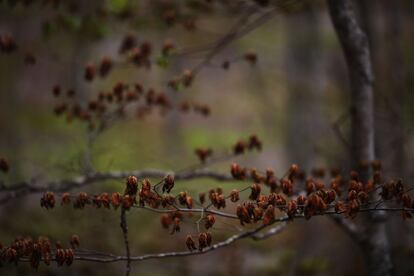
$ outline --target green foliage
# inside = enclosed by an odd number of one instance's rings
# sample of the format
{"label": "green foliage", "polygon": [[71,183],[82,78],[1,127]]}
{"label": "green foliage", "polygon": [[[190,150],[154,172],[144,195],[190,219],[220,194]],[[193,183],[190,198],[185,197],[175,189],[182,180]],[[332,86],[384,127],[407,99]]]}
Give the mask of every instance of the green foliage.
{"label": "green foliage", "polygon": [[90,16],[92,17],[84,17],[82,21],[82,27],[81,29],[82,33],[88,37],[91,37],[95,39],[100,39],[102,38],[108,34],[108,29],[107,25],[98,18],[94,16]]}
{"label": "green foliage", "polygon": [[129,7],[129,0],[107,0],[107,4],[109,11],[115,14],[121,14],[125,12]]}
{"label": "green foliage", "polygon": [[82,24],[82,19],[78,16],[71,14],[61,14],[56,20],[56,22],[64,29],[68,31],[75,32],[79,30]]}
{"label": "green foliage", "polygon": [[170,62],[169,57],[165,55],[162,55],[158,57],[156,61],[157,65],[161,67],[163,69],[168,69],[169,65],[170,67]]}
{"label": "green foliage", "polygon": [[328,270],[328,264],[326,260],[321,258],[309,258],[302,261],[298,268],[298,271],[300,275],[313,275],[318,274],[322,272],[324,272]]}
{"label": "green foliage", "polygon": [[55,34],[58,29],[55,23],[51,21],[45,21],[42,25],[42,32],[43,36],[47,38],[54,34]]}

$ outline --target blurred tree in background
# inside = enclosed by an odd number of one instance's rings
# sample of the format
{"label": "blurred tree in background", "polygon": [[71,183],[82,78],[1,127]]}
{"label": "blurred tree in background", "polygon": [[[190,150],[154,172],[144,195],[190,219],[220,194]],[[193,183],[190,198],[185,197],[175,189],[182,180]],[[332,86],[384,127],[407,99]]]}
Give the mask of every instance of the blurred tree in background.
{"label": "blurred tree in background", "polygon": [[[212,275],[333,275],[411,275],[414,271],[410,258],[414,254],[413,224],[409,219],[413,210],[410,198],[414,142],[411,126],[414,119],[414,99],[409,90],[414,77],[412,42],[414,4],[410,1],[328,0],[271,0],[267,1],[217,0],[161,0],[157,1],[117,0],[62,1],[56,0],[0,0],[0,266],[0,273],[10,275],[51,274]],[[45,250],[49,243],[44,235],[51,240],[51,251]]]}

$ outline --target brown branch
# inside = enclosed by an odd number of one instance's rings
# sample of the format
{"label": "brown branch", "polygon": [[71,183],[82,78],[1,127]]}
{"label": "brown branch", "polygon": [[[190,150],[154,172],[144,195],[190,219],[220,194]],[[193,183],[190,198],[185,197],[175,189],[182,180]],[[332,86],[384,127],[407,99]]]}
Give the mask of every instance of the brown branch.
{"label": "brown branch", "polygon": [[129,276],[131,269],[130,249],[129,245],[128,236],[128,228],[126,216],[126,209],[124,208],[122,208],[121,213],[121,219],[120,226],[122,230],[125,247],[126,253],[127,262],[126,263],[126,276]]}
{"label": "brown branch", "polygon": [[175,174],[171,171],[152,169],[145,169],[143,170],[123,171],[97,172],[91,173],[85,176],[80,176],[69,179],[57,181],[51,181],[42,186],[34,185],[34,182],[23,182],[13,185],[0,187],[0,194],[7,194],[2,198],[0,200],[0,205],[5,203],[12,199],[18,198],[29,194],[45,192],[46,191],[59,192],[63,192],[87,186],[97,182],[104,181],[122,179],[132,175],[136,176],[138,178],[143,178],[164,177],[168,174],[174,174],[176,180],[191,180],[201,178],[210,178],[219,181],[235,181],[229,173],[222,173],[216,172],[206,169],[200,169],[192,171],[185,171]]}
{"label": "brown branch", "polygon": [[[79,255],[77,253],[73,259],[77,260],[106,263],[110,263],[122,261],[129,261],[131,262],[142,261],[150,259],[160,259],[172,257],[181,257],[204,254],[232,244],[239,240],[252,236],[259,232],[265,228],[277,222],[282,222],[290,219],[287,217],[276,218],[276,219],[268,225],[262,225],[254,229],[250,230],[237,234],[233,235],[225,240],[217,243],[200,251],[183,251],[162,253],[141,255],[142,256],[119,256],[111,254],[100,253],[95,256],[94,257],[93,252],[90,256],[89,253]],[[23,258],[19,261],[28,262],[31,261],[27,258],[23,259]]]}
{"label": "brown branch", "polygon": [[[286,222],[290,221],[293,219],[285,216],[274,219],[269,225],[261,225],[251,230],[246,231],[233,235],[225,240],[217,243],[201,251],[182,251],[148,254],[137,256],[120,256],[108,253],[93,251],[95,250],[76,250],[74,260],[106,263],[110,263],[123,261],[130,262],[135,262],[153,259],[160,259],[174,257],[183,257],[204,254],[232,244],[239,240],[246,238],[251,238],[255,240],[261,240],[280,233],[286,226]],[[388,211],[392,212],[399,211],[407,211],[414,212],[414,208],[367,208],[359,210],[358,212],[367,212]],[[335,211],[326,211],[314,216],[332,215],[335,216],[345,213],[343,212],[338,213]],[[278,222],[284,223],[272,228],[268,232],[261,234],[260,231]],[[301,219],[305,218],[304,215],[296,215],[294,219]],[[18,261],[25,262],[30,262],[29,258],[22,258]],[[55,258],[50,259],[55,261]]]}
{"label": "brown branch", "polygon": [[274,227],[273,227],[265,233],[258,233],[254,235],[252,235],[252,239],[257,241],[258,240],[263,240],[271,237],[276,235],[280,233],[286,228],[287,224],[288,223],[284,222],[283,223]]}
{"label": "brown branch", "polygon": [[340,140],[347,150],[351,150],[351,146],[347,139],[344,136],[341,130],[341,125],[349,118],[350,112],[351,111],[347,111],[347,112],[343,114],[332,124],[332,128],[334,131],[339,140]]}
{"label": "brown branch", "polygon": [[249,23],[249,18],[255,14],[254,9],[247,14],[239,19],[239,20],[228,33],[217,41],[214,46],[211,50],[206,56],[192,71],[194,75],[199,72],[202,68],[210,62],[212,58],[218,54],[222,50],[231,43],[249,33],[265,23],[274,15],[276,9],[271,9],[259,15],[259,17]]}
{"label": "brown branch", "polygon": [[[183,257],[204,254],[223,247],[229,246],[239,240],[250,237],[255,240],[260,240],[265,239],[280,233],[286,226],[286,222],[292,219],[286,216],[285,216],[274,219],[269,225],[261,225],[251,230],[236,234],[201,251],[183,251],[149,254],[138,256],[130,256],[127,235],[126,220],[124,216],[126,211],[123,208],[123,215],[121,215],[121,226],[123,230],[125,243],[127,250],[127,256],[118,256],[113,254],[94,251],[95,250],[76,250],[74,260],[104,263],[111,263],[124,261],[127,262],[127,270],[126,274],[128,275],[132,261],[137,262],[152,259],[160,259],[174,257]],[[366,208],[359,211],[360,212],[391,211],[414,211],[412,208]],[[282,224],[272,228],[268,232],[261,234],[260,231],[278,222],[282,222]],[[334,211],[327,211],[319,214],[316,216],[325,215],[338,215],[338,213]],[[21,262],[30,262],[30,258],[26,257],[18,259]],[[304,218],[304,215],[298,215],[294,218]],[[55,261],[55,257],[50,259]]]}
{"label": "brown branch", "polygon": [[142,209],[158,213],[173,213],[179,211],[179,212],[190,213],[208,213],[217,215],[222,217],[234,219],[239,219],[236,215],[211,209],[203,208],[196,208],[192,209],[186,208],[163,209],[156,209],[144,206],[143,206],[136,205],[132,207],[139,209]]}

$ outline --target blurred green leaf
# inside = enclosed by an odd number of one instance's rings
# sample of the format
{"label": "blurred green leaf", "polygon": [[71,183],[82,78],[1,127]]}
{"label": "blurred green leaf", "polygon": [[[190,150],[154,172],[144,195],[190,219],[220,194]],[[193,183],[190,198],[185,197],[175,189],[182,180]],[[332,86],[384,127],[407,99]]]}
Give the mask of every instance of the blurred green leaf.
{"label": "blurred green leaf", "polygon": [[107,3],[108,3],[108,7],[109,11],[110,11],[117,14],[122,13],[128,8],[129,4],[129,0],[108,0]]}
{"label": "blurred green leaf", "polygon": [[54,23],[49,21],[45,21],[42,25],[42,32],[45,37],[48,37],[57,31],[57,27]]}
{"label": "blurred green leaf", "polygon": [[322,258],[309,258],[304,260],[303,260],[298,267],[298,271],[300,275],[314,275],[322,272],[327,271],[329,265],[327,261],[328,260],[326,260]]}
{"label": "blurred green leaf", "polygon": [[84,17],[82,21],[82,26],[81,30],[83,34],[89,37],[96,39],[100,39],[104,37],[108,32],[108,28],[107,24],[106,24],[98,18],[93,16],[89,16],[91,17]]}
{"label": "blurred green leaf", "polygon": [[58,23],[65,29],[69,31],[77,31],[80,29],[82,21],[81,22],[81,18],[75,15],[65,14],[61,15],[57,18]]}
{"label": "blurred green leaf", "polygon": [[170,61],[168,57],[169,56],[162,55],[158,57],[156,61],[157,65],[164,69],[167,69],[170,65]]}

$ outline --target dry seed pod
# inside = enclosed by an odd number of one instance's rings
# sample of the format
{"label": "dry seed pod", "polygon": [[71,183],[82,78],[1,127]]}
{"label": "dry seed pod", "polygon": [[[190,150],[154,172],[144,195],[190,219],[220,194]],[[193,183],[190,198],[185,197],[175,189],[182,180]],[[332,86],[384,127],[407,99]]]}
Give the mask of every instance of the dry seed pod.
{"label": "dry seed pod", "polygon": [[247,51],[244,55],[244,59],[252,65],[255,65],[257,61],[257,54],[252,50]]}
{"label": "dry seed pod", "polygon": [[269,225],[274,220],[275,216],[275,210],[273,205],[269,205],[264,214],[263,223],[265,225]]}
{"label": "dry seed pod", "polygon": [[[200,233],[199,236],[198,240],[199,246],[199,251],[201,251],[208,246],[208,241],[209,237],[208,237],[207,233]],[[211,244],[211,241],[210,242]]]}
{"label": "dry seed pod", "polygon": [[174,51],[175,46],[173,42],[170,40],[166,40],[163,45],[162,49],[162,53],[164,56],[168,56],[173,49]]}
{"label": "dry seed pod", "polygon": [[7,34],[6,35],[0,36],[0,51],[1,51],[8,54],[14,52],[12,51],[16,51],[18,47],[16,43],[14,38],[11,35]]}
{"label": "dry seed pod", "polygon": [[127,34],[124,38],[120,46],[119,53],[122,54],[126,53],[127,52],[133,48],[137,45],[136,37],[132,34]]}
{"label": "dry seed pod", "polygon": [[195,245],[195,243],[191,236],[192,235],[187,235],[186,240],[186,245],[189,251],[192,251],[197,249]]}
{"label": "dry seed pod", "polygon": [[206,216],[205,221],[205,228],[208,229],[212,227],[214,225],[215,221],[215,217],[211,214],[210,214]]}
{"label": "dry seed pod", "polygon": [[66,192],[62,194],[61,199],[61,205],[66,205],[70,204],[71,200],[71,195],[68,193]]}
{"label": "dry seed pod", "polygon": [[65,261],[66,265],[70,266],[73,262],[74,258],[74,253],[73,249],[70,248],[65,250]]}
{"label": "dry seed pod", "polygon": [[201,204],[204,204],[205,202],[205,193],[200,193],[199,196],[199,200]]}
{"label": "dry seed pod", "polygon": [[102,78],[107,76],[111,70],[113,66],[113,63],[111,58],[107,57],[103,57],[99,66],[99,73]]}
{"label": "dry seed pod", "polygon": [[164,183],[162,189],[163,194],[165,192],[170,193],[170,192],[174,186],[174,176],[170,175],[167,175],[164,179]]}
{"label": "dry seed pod", "polygon": [[96,72],[96,70],[95,65],[91,64],[86,64],[84,70],[84,77],[86,81],[92,81],[94,79]]}
{"label": "dry seed pod", "polygon": [[246,169],[243,168],[243,170],[238,164],[234,163],[231,166],[231,173],[234,179],[243,180],[246,178]]}
{"label": "dry seed pod", "polygon": [[186,198],[186,202],[185,202],[188,209],[192,209],[193,205],[193,200],[191,196],[187,196]]}
{"label": "dry seed pod", "polygon": [[78,235],[74,234],[70,237],[70,244],[73,249],[78,248],[80,244],[80,240]]}
{"label": "dry seed pod", "polygon": [[259,151],[263,150],[262,149],[262,143],[257,136],[258,135],[251,135],[249,138],[248,147],[250,150],[255,149]]}
{"label": "dry seed pod", "polygon": [[257,200],[260,194],[261,190],[260,184],[259,184],[256,183],[251,186],[251,193],[249,197],[249,199],[253,200]]}
{"label": "dry seed pod", "polygon": [[116,192],[114,193],[112,193],[111,198],[111,203],[114,209],[116,209],[120,206],[122,201],[122,197],[120,193]]}
{"label": "dry seed pod", "polygon": [[293,200],[292,200],[288,202],[287,209],[287,213],[290,218],[293,218],[295,215],[297,211],[298,207],[297,201]]}
{"label": "dry seed pod", "polygon": [[196,150],[195,148],[195,153],[198,157],[201,162],[201,163],[205,163],[206,159],[212,155],[212,150],[209,148],[197,148]]}
{"label": "dry seed pod", "polygon": [[172,223],[173,222],[171,217],[167,214],[162,214],[160,217],[160,221],[163,228],[168,229],[169,227]]}
{"label": "dry seed pod", "polygon": [[54,208],[55,204],[55,200],[54,193],[52,192],[48,192],[44,193],[41,199],[41,207],[48,209]]}
{"label": "dry seed pod", "polygon": [[194,78],[194,76],[192,72],[193,71],[187,70],[185,70],[182,75],[182,82],[185,87],[189,87],[192,83]]}
{"label": "dry seed pod", "polygon": [[239,141],[234,145],[233,150],[233,151],[235,155],[242,154],[245,152],[246,146],[245,142],[241,140]]}
{"label": "dry seed pod", "polygon": [[230,196],[230,200],[233,202],[237,202],[239,199],[239,191],[235,189],[231,191]]}
{"label": "dry seed pod", "polygon": [[10,167],[8,161],[7,162],[6,158],[2,157],[0,157],[0,171],[5,172],[3,173],[7,173],[9,171]]}
{"label": "dry seed pod", "polygon": [[126,185],[126,189],[124,193],[125,195],[134,196],[137,194],[138,190],[138,179],[134,176],[129,176],[127,179]]}

